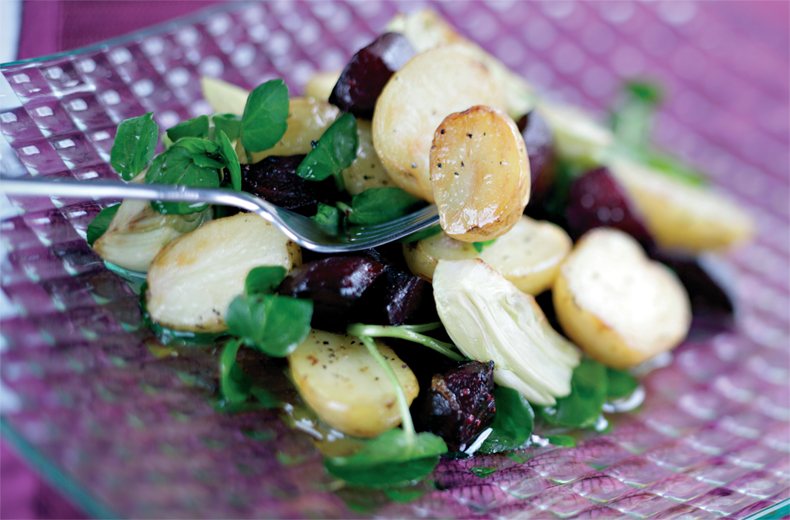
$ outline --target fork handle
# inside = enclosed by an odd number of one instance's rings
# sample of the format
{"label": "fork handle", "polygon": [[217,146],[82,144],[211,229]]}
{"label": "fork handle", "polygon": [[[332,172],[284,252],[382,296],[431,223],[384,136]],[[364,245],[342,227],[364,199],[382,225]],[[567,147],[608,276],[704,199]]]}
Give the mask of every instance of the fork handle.
{"label": "fork handle", "polygon": [[248,194],[220,189],[208,189],[169,185],[128,183],[113,181],[82,181],[70,179],[59,180],[36,178],[0,178],[0,192],[8,195],[49,197],[53,196],[102,199],[120,199],[157,200],[171,202],[201,202],[233,206],[250,211],[255,211],[265,217],[260,206],[268,206],[264,201],[253,201]]}

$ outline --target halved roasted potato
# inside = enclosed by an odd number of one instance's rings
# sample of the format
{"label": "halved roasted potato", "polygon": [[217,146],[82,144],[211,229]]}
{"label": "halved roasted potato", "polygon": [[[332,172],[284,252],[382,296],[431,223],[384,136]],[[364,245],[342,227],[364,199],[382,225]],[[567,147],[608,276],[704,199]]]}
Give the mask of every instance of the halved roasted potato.
{"label": "halved roasted potato", "polygon": [[555,143],[560,155],[575,161],[595,166],[599,165],[614,143],[614,136],[610,130],[587,113],[576,107],[550,102],[543,100],[537,106],[537,112],[545,118],[553,134]]}
{"label": "halved roasted potato", "polygon": [[[383,368],[379,366],[358,337],[313,330],[308,337],[288,358],[293,381],[301,396],[322,420],[343,433],[360,437],[374,437],[398,425],[401,421],[394,388]],[[389,347],[377,341],[378,350],[388,362],[395,373],[409,403],[417,396],[419,389],[416,378],[412,372]]]}
{"label": "halved roasted potato", "polygon": [[580,352],[566,339],[553,329],[533,297],[522,292],[479,258],[471,260],[440,260],[435,270],[433,284],[437,310],[442,322],[453,341],[464,354],[472,359],[485,362],[494,360],[494,377],[498,384],[515,389],[533,403],[543,405],[555,404],[556,398],[568,395],[571,390],[571,380],[573,369],[580,361]]}
{"label": "halved roasted potato", "polygon": [[94,250],[105,260],[128,270],[144,272],[163,247],[173,240],[195,229],[212,218],[210,209],[195,213],[183,215],[165,215],[154,210],[148,201],[124,200],[120,205],[107,230],[93,245]]}
{"label": "halved roasted potato", "polygon": [[494,107],[503,107],[506,101],[501,87],[489,68],[469,45],[454,44],[431,49],[416,56],[392,76],[379,97],[374,111],[372,128],[373,142],[377,153],[392,180],[402,188],[412,194],[432,202],[433,192],[429,176],[429,155],[434,132],[442,120],[451,113],[465,110],[474,105],[486,105]]}
{"label": "halved roasted potato", "polygon": [[440,260],[455,260],[479,258],[501,274],[522,291],[535,296],[552,286],[560,265],[572,248],[572,241],[563,229],[549,222],[533,220],[523,215],[513,228],[479,252],[474,248],[472,244],[455,240],[443,233],[413,243],[403,244],[404,256],[410,269],[419,276],[431,281],[436,266]]}
{"label": "halved roasted potato", "polygon": [[488,68],[495,77],[495,81],[500,85],[505,96],[505,104],[502,108],[514,119],[521,117],[533,108],[535,95],[534,90],[526,81],[510,70],[496,58],[488,53],[476,44],[458,33],[452,26],[437,13],[430,9],[420,9],[407,14],[399,13],[387,24],[387,30],[404,34],[416,51],[421,52],[443,45],[458,43],[467,45]]}
{"label": "halved roasted potato", "polygon": [[245,278],[252,267],[281,265],[289,270],[301,262],[301,250],[274,226],[255,214],[243,213],[212,221],[171,242],[155,257],[148,271],[146,300],[148,312],[153,320],[172,329],[202,332],[220,332],[226,328],[224,317],[231,299],[243,292]]}
{"label": "halved roasted potato", "polygon": [[553,288],[553,300],[558,319],[567,335],[590,356],[607,365],[617,368],[629,368],[676,346],[684,339],[690,327],[691,317],[689,298],[676,276],[665,266],[649,259],[636,241],[625,233],[609,228],[598,228],[586,233],[563,263]]}
{"label": "halved roasted potato", "polygon": [[609,163],[610,170],[622,184],[645,219],[648,229],[659,244],[666,248],[696,252],[721,249],[746,241],[755,232],[752,218],[733,201],[707,187],[690,184],[625,158],[612,158]]}
{"label": "halved roasted potato", "polygon": [[470,242],[491,240],[506,233],[520,218],[529,199],[531,183],[530,169],[523,137],[511,118],[499,110],[486,106],[476,105],[462,112],[448,115],[436,129],[430,151],[430,180],[442,227],[446,234],[458,240]]}
{"label": "halved roasted potato", "polygon": [[201,79],[201,88],[203,97],[211,107],[215,113],[228,113],[240,115],[243,114],[249,91],[244,88],[217,78],[203,76]]}

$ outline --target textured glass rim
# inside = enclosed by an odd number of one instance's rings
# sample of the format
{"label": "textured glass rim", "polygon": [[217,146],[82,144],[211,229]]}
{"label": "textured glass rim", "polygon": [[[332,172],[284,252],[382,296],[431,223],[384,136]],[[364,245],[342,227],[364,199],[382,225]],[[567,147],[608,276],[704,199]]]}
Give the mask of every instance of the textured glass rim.
{"label": "textured glass rim", "polygon": [[0,437],[9,444],[26,463],[44,480],[57,490],[63,497],[74,505],[83,513],[94,518],[117,518],[121,517],[115,513],[94,494],[50,459],[42,452],[30,443],[9,423],[5,417],[0,416]]}
{"label": "textured glass rim", "polygon": [[165,33],[176,28],[181,25],[196,23],[215,13],[238,9],[252,2],[246,1],[238,2],[229,2],[203,8],[194,13],[179,17],[119,36],[74,49],[36,57],[0,63],[0,69],[8,68],[23,65],[30,65],[99,51],[111,46],[127,44],[138,39]]}

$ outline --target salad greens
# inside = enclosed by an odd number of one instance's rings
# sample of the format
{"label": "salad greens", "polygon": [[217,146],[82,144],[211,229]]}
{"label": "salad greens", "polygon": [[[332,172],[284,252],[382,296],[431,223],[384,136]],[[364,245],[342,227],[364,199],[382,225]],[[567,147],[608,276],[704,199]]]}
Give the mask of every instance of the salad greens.
{"label": "salad greens", "polygon": [[518,392],[509,388],[498,386],[494,392],[497,410],[492,425],[491,423],[492,432],[486,439],[478,451],[482,453],[495,453],[516,449],[524,445],[530,438],[533,430],[535,414],[528,401]]}
{"label": "salad greens", "polygon": [[93,245],[108,229],[120,206],[120,203],[116,203],[102,209],[93,219],[88,226],[86,233],[86,239],[89,245]]}
{"label": "salad greens", "polygon": [[159,127],[153,119],[153,114],[149,112],[141,116],[124,120],[118,127],[111,153],[111,165],[121,176],[125,180],[130,180],[145,169],[153,158],[159,137]]}
{"label": "salad greens", "polygon": [[357,225],[375,225],[391,221],[408,214],[417,206],[424,204],[423,201],[396,187],[382,187],[378,188],[371,188],[353,196],[351,205],[348,215],[348,222]]}
{"label": "salad greens", "polygon": [[171,128],[166,131],[167,136],[173,143],[184,137],[194,137],[205,138],[209,136],[209,118],[205,114],[197,117],[184,121]]}
{"label": "salad greens", "polygon": [[282,79],[275,79],[266,82],[252,90],[247,100],[241,120],[241,143],[248,152],[257,152],[266,150],[273,147],[283,136],[287,128],[287,120],[289,109],[289,96],[287,87]]}
{"label": "salad greens", "polygon": [[356,157],[358,145],[358,137],[356,119],[350,113],[345,113],[333,122],[302,161],[297,170],[297,174],[301,177],[309,180],[320,181],[333,176],[339,189],[344,189],[344,183],[342,175],[342,171],[350,166]]}
{"label": "salad greens", "polygon": [[223,131],[232,142],[238,139],[241,133],[241,118],[234,114],[214,114],[211,119],[214,126],[215,132]]}

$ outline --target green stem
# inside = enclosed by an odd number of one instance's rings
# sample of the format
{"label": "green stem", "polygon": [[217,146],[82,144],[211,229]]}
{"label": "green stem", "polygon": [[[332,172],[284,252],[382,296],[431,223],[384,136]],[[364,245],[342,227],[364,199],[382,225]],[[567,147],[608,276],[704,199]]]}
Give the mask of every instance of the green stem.
{"label": "green stem", "polygon": [[409,405],[402,387],[395,373],[390,365],[387,361],[380,353],[373,339],[367,336],[359,336],[361,340],[369,352],[385,372],[388,378],[393,385],[401,416],[403,429],[409,444],[414,445],[416,433],[409,410]]}
{"label": "green stem", "polygon": [[455,352],[452,345],[419,333],[418,330],[432,330],[428,327],[434,324],[411,326],[383,326],[359,324],[355,324],[348,327],[348,333],[357,336],[382,337],[388,337],[407,340],[420,344],[433,350],[455,361],[462,361],[466,358]]}

